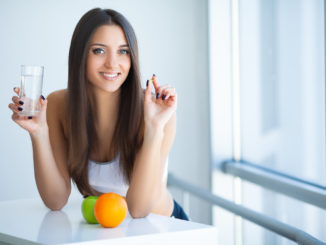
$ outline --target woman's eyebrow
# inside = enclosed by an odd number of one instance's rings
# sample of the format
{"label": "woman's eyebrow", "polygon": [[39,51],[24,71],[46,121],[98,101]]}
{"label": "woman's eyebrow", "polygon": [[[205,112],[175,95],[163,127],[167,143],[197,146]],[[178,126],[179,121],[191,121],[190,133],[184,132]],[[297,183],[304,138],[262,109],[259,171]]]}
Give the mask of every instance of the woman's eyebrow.
{"label": "woman's eyebrow", "polygon": [[106,47],[106,45],[99,43],[94,43],[89,46],[101,46]]}
{"label": "woman's eyebrow", "polygon": [[[101,46],[106,47],[106,45],[99,43],[94,43],[89,46]],[[129,45],[127,44],[123,44],[118,47],[125,47],[129,48]]]}

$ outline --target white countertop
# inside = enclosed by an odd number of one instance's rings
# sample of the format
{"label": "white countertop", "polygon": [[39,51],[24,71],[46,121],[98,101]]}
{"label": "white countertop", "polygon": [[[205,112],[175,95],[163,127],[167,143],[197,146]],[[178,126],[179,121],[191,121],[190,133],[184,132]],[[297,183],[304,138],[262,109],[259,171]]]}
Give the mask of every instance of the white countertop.
{"label": "white countertop", "polygon": [[82,197],[69,198],[70,199],[65,207],[60,211],[51,211],[45,207],[41,199],[29,199],[10,201],[4,201],[0,202],[0,244],[3,242],[11,244],[93,244],[129,244],[189,244],[217,244],[217,227],[206,225],[153,214],[141,219],[133,219],[128,215],[122,223],[117,228],[104,228],[98,224],[87,224],[81,213],[81,209]]}

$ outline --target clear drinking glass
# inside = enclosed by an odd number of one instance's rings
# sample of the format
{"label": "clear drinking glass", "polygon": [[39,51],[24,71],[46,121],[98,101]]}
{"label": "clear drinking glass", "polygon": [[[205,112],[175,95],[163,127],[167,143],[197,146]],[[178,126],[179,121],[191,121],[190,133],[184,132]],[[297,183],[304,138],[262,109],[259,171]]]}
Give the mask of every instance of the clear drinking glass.
{"label": "clear drinking glass", "polygon": [[23,109],[19,114],[25,116],[36,116],[39,114],[41,106],[39,100],[42,93],[44,66],[37,66],[21,65],[21,81],[20,92],[19,96],[20,100],[25,103],[21,106]]}

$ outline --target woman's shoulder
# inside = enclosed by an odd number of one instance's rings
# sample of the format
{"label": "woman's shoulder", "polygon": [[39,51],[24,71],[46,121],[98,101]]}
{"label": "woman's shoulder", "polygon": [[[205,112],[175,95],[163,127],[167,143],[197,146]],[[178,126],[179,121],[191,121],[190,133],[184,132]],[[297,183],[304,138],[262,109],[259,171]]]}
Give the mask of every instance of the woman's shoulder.
{"label": "woman's shoulder", "polygon": [[63,90],[58,90],[51,93],[47,96],[48,104],[47,113],[51,115],[55,115],[61,119],[62,119],[66,116],[65,115],[67,100],[67,89],[61,89]]}
{"label": "woman's shoulder", "polygon": [[67,96],[67,89],[60,89],[62,90],[57,90],[49,94],[47,98],[48,100],[48,101],[50,100],[55,102],[52,103],[59,103],[59,102],[63,103]]}

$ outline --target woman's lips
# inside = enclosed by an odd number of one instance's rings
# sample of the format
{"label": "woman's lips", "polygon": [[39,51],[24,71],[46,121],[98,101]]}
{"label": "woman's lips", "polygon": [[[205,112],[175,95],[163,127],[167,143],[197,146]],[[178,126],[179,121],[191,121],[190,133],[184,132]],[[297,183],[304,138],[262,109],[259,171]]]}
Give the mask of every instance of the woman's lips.
{"label": "woman's lips", "polygon": [[101,74],[103,78],[110,81],[115,80],[122,74],[118,72],[116,73],[106,73],[102,72],[99,74]]}

